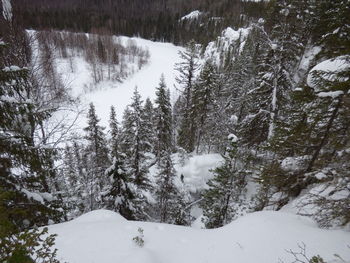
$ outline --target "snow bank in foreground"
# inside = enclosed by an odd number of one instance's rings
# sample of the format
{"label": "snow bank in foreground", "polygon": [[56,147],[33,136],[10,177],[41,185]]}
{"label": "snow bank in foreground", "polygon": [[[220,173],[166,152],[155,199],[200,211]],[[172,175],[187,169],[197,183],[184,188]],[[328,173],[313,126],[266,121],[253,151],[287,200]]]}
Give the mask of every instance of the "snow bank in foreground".
{"label": "snow bank in foreground", "polygon": [[[87,214],[70,222],[49,226],[49,232],[58,234],[56,241],[59,258],[70,263],[113,263],[118,262],[129,263],[133,262],[142,263],[198,263],[202,262],[213,263],[230,263],[234,262],[243,263],[277,263],[279,259],[286,263],[294,261],[292,256],[285,249],[298,250],[298,243],[305,242],[307,255],[319,254],[327,260],[334,259],[334,254],[338,254],[345,260],[350,259],[350,234],[340,230],[325,230],[317,228],[315,223],[308,218],[280,212],[257,212],[243,217],[222,228],[211,230],[206,230],[156,223],[150,223],[124,220],[120,220],[120,215],[104,210],[99,210]],[[137,235],[139,226],[144,229],[145,246],[140,249],[131,239]]]}

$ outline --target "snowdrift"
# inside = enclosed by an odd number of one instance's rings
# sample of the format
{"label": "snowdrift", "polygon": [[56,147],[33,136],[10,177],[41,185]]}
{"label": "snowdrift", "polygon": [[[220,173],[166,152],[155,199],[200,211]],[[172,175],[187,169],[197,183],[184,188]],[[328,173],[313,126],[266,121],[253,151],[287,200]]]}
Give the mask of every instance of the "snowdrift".
{"label": "snowdrift", "polygon": [[[304,243],[306,247],[306,252],[308,256],[319,254],[326,260],[335,260],[334,254],[338,254],[347,261],[350,257],[350,234],[342,230],[329,230],[319,229],[313,221],[307,218],[280,212],[256,212],[243,217],[222,228],[210,230],[204,230],[166,224],[128,221],[123,218],[118,214],[105,210],[96,210],[69,222],[50,226],[48,231],[59,234],[56,240],[59,258],[70,263],[114,263],[118,262],[129,263],[135,262],[142,263],[198,263],[202,262],[215,263],[235,262],[240,263],[271,263],[280,261],[287,262],[293,262],[293,257],[286,250],[298,251],[298,244]],[[145,247],[139,247],[133,242],[132,238],[138,235],[137,230],[140,226],[144,231]]]}

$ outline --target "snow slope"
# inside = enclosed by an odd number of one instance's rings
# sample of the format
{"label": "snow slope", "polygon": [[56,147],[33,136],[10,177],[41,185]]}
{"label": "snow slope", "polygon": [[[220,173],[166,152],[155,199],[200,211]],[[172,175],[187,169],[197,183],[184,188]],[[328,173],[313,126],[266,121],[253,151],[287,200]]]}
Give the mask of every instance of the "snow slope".
{"label": "snow slope", "polygon": [[[65,83],[69,83],[73,94],[80,97],[86,108],[90,102],[94,103],[98,115],[101,120],[102,125],[107,126],[110,112],[110,107],[113,105],[116,109],[118,119],[120,122],[125,107],[130,104],[135,86],[136,86],[144,101],[148,96],[153,100],[155,97],[155,89],[158,85],[161,74],[164,74],[166,83],[172,92],[172,96],[177,96],[174,88],[176,72],[174,70],[175,63],[180,61],[178,53],[182,48],[169,43],[155,42],[139,38],[118,37],[125,45],[129,39],[135,40],[136,45],[149,50],[150,54],[150,58],[149,63],[122,83],[109,81],[104,81],[98,84],[96,90],[86,93],[84,91],[84,86],[94,83],[89,73],[87,63],[80,57],[74,58],[74,64],[77,69],[75,73],[70,75],[68,64],[61,61],[58,65],[59,71],[64,79]],[[77,125],[80,127],[86,127],[86,118],[79,118]]]}
{"label": "snow slope", "polygon": [[[116,213],[105,210],[98,210],[86,214],[70,222],[49,226],[49,232],[58,234],[56,241],[59,258],[70,263],[113,263],[117,262],[130,263],[202,263],[224,263],[228,262],[247,263],[272,263],[281,260],[286,263],[292,262],[293,258],[286,250],[298,251],[298,246],[302,241],[306,246],[306,252],[308,256],[319,254],[326,260],[333,260],[336,253],[346,260],[350,260],[350,233],[340,230],[325,230],[317,228],[316,224],[308,218],[280,212],[257,212],[243,217],[222,228],[211,230],[204,230],[164,224],[128,221]],[[132,238],[138,235],[137,230],[140,226],[144,231],[145,247],[139,247],[133,242]]]}

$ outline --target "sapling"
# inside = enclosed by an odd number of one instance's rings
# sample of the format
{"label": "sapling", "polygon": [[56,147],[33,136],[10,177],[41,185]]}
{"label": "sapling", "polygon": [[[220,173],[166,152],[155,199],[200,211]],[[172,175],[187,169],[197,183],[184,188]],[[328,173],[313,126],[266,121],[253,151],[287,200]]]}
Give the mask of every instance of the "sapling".
{"label": "sapling", "polygon": [[144,231],[140,226],[138,229],[138,235],[136,236],[132,239],[136,244],[137,245],[140,247],[143,247],[144,245],[144,236],[143,231]]}

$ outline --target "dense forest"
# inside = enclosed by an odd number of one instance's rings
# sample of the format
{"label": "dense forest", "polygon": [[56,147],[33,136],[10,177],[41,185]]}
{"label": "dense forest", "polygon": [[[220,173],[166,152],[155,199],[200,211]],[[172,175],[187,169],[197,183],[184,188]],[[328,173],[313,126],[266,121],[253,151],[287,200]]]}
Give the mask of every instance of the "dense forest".
{"label": "dense forest", "polygon": [[[174,43],[183,44],[195,37],[196,41],[207,42],[228,25],[237,27],[246,25],[253,18],[258,18],[264,15],[265,6],[267,5],[264,1],[258,2],[235,0],[206,1],[206,0],[195,1],[181,0],[139,0],[125,1],[121,0],[113,1],[74,0],[66,1],[42,0],[29,1],[23,0],[16,0],[13,5],[17,16],[17,20],[27,27],[38,29],[48,29],[68,30],[86,32],[108,32],[119,35],[134,36],[140,36],[149,39],[164,41],[169,41]],[[189,23],[180,20],[181,17],[196,9],[203,11],[204,15],[201,20]]]}
{"label": "dense forest", "polygon": [[[197,205],[203,212],[203,222],[206,228],[219,228],[246,213],[264,210],[278,210],[297,200],[298,214],[310,216],[323,228],[347,226],[350,222],[350,19],[350,3],[346,0],[290,0],[259,2],[226,1],[80,1],[16,0],[12,14],[10,1],[3,1],[0,34],[0,120],[0,262],[58,262],[55,251],[50,250],[55,236],[46,236],[47,229],[37,227],[70,220],[86,212],[103,208],[116,211],[129,220],[157,222],[188,226],[194,221],[190,207]],[[62,83],[52,63],[53,53],[65,58],[78,53],[89,61],[96,83],[105,78],[115,81],[124,80],[119,71],[134,59],[141,69],[151,59],[147,51],[130,42],[127,48],[114,41],[110,34],[139,35],[146,38],[184,44],[184,49],[180,52],[181,62],[176,64],[178,97],[172,105],[170,90],[162,75],[155,90],[155,101],[142,97],[136,88],[121,120],[117,120],[115,108],[111,106],[109,127],[103,127],[92,102],[87,110],[87,123],[84,130],[70,135],[71,123],[51,124],[51,118],[64,107],[80,104]],[[194,193],[187,190],[183,178],[177,176],[174,166],[174,156],[183,162],[191,156],[219,152],[224,161],[212,171],[213,175],[203,191]],[[39,67],[33,67],[30,36],[23,28],[38,29]],[[238,36],[229,40],[219,36],[227,26],[236,29]],[[203,16],[196,19],[180,19],[193,10],[201,10]],[[27,261],[40,243],[43,248],[39,252],[38,261]],[[53,31],[51,29],[93,33],[92,37],[85,34]],[[255,190],[253,194],[247,195],[252,184]]]}

